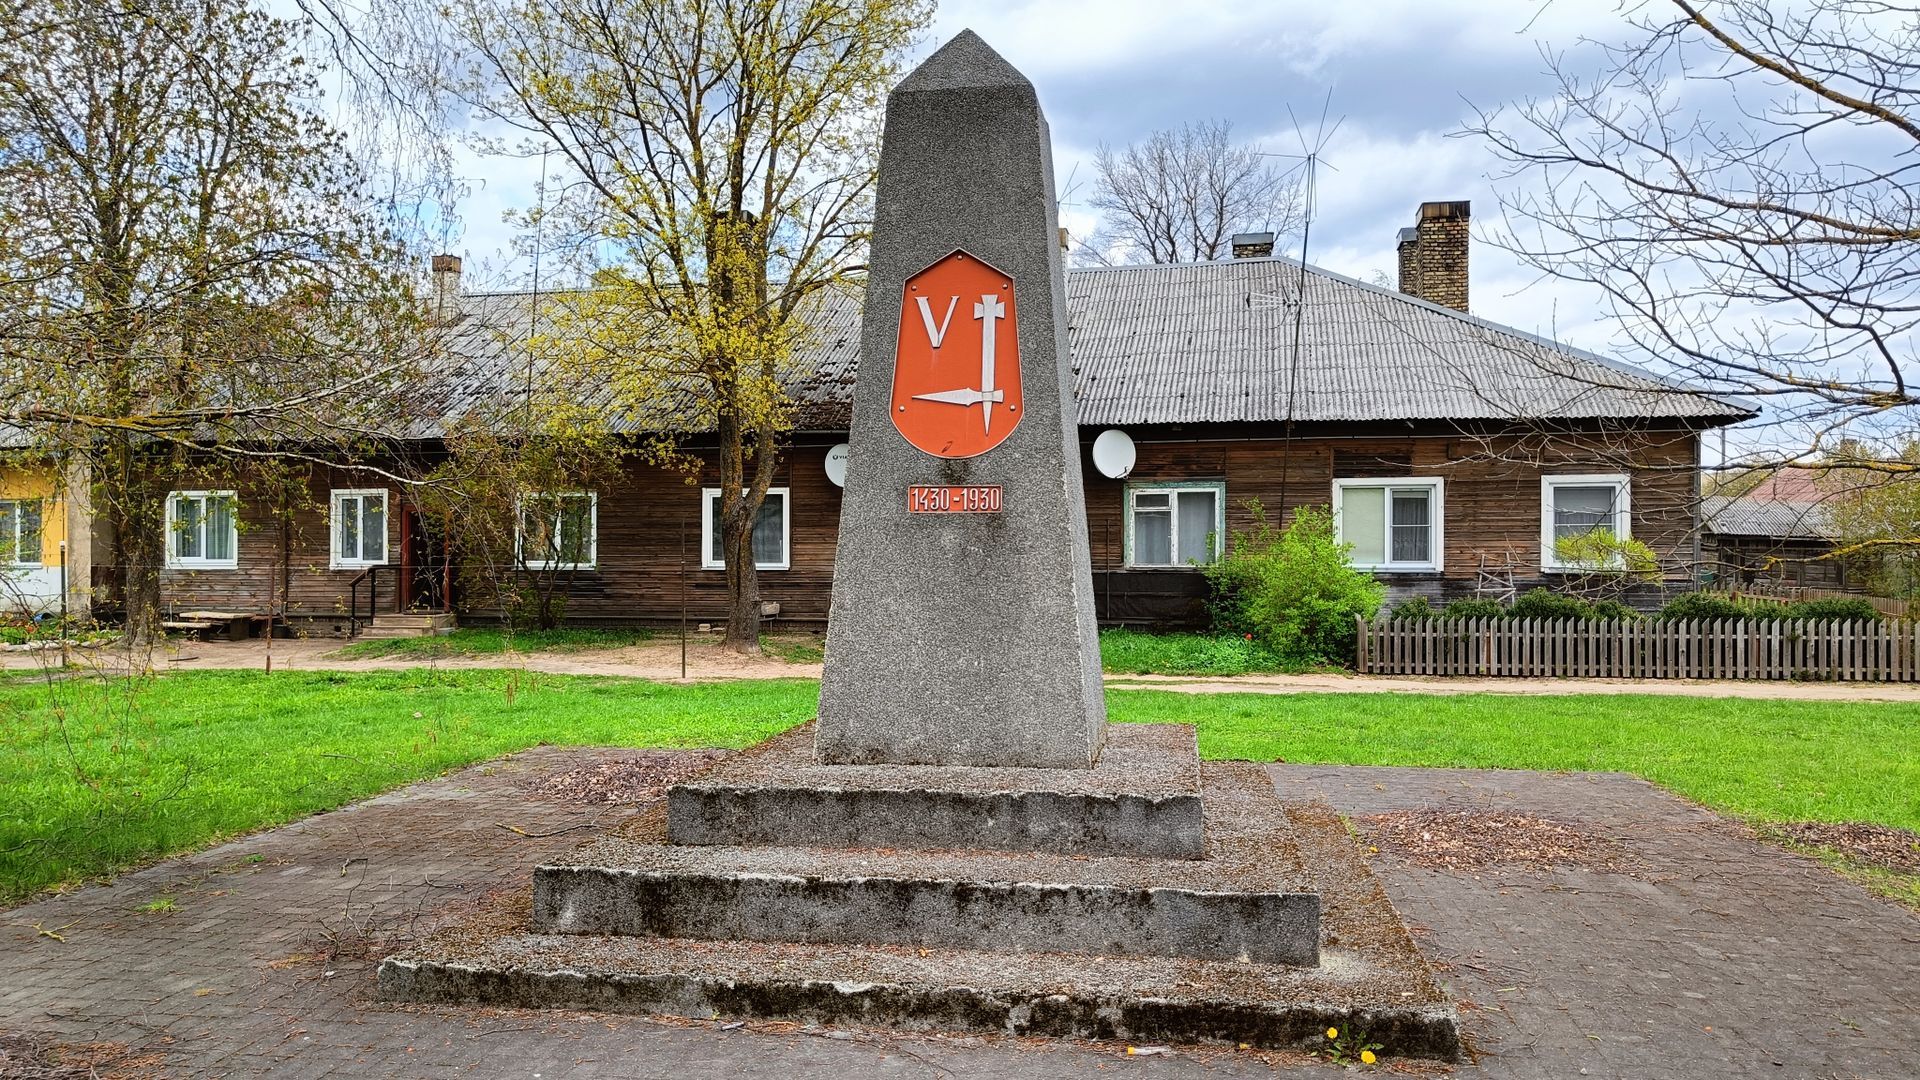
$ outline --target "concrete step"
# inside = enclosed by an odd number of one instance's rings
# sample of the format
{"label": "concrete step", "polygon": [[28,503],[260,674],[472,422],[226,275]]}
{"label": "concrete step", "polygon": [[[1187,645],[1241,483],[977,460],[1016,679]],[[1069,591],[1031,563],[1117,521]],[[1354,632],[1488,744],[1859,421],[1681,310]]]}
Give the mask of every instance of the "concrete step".
{"label": "concrete step", "polygon": [[1003,851],[1036,851],[1088,856],[1201,857],[1205,832],[1194,729],[1183,725],[1115,725],[1109,728],[1108,744],[1095,768],[1082,770],[903,766],[817,765],[812,752],[813,725],[805,725],[725,761],[703,775],[669,790],[669,839],[674,844],[938,849],[959,847]]}
{"label": "concrete step", "polygon": [[601,1010],[607,1012],[888,1027],[920,1031],[949,1031],[1314,1050],[1324,1048],[1326,1027],[1363,1033],[1386,1054],[1454,1059],[1461,1051],[1457,1017],[1336,814],[1328,810],[1293,814],[1315,885],[1325,899],[1326,952],[1319,967],[1160,957],[1124,957],[891,945],[806,944],[537,933],[529,927],[524,900],[508,895],[380,965],[377,988],[384,1001]]}
{"label": "concrete step", "polygon": [[383,638],[433,636],[451,632],[457,624],[457,617],[449,613],[385,613],[375,615],[371,624],[360,632],[360,636],[366,638]]}
{"label": "concrete step", "polygon": [[1128,956],[1149,955],[1312,965],[1319,961],[1321,904],[1296,856],[1291,828],[1265,771],[1245,764],[1203,765],[1200,784],[1209,810],[1204,859],[1086,858],[1040,852],[928,851],[669,845],[659,807],[634,819],[624,835],[591,841],[562,862],[536,867],[531,925],[535,932],[777,942],[901,945]]}

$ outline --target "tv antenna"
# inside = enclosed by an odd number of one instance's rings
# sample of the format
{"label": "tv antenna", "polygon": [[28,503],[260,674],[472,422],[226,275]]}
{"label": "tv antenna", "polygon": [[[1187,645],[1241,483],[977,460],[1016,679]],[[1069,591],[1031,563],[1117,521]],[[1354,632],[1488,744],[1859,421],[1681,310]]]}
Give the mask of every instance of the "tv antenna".
{"label": "tv antenna", "polygon": [[[1302,223],[1297,285],[1292,301],[1293,326],[1288,371],[1279,499],[1279,512],[1283,518],[1286,512],[1304,323],[1304,315],[1312,223],[1317,212],[1317,173],[1322,166],[1337,172],[1337,167],[1325,159],[1324,152],[1344,121],[1345,116],[1337,117],[1329,128],[1328,121],[1332,92],[1328,89],[1313,139],[1309,143],[1303,127],[1289,104],[1287,111],[1300,147],[1298,153],[1261,152],[1262,156],[1290,159],[1297,163],[1284,176],[1298,177],[1302,196]],[[1248,303],[1285,305],[1289,299],[1282,294],[1251,294]]]}

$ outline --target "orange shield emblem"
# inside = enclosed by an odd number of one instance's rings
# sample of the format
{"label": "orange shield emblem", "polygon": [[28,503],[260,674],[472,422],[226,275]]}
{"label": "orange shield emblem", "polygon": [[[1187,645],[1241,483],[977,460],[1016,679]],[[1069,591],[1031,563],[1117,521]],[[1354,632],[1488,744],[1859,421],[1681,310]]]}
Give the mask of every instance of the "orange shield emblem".
{"label": "orange shield emblem", "polygon": [[941,458],[970,458],[991,450],[1009,435],[1022,417],[1022,396],[1013,279],[961,250],[907,279],[900,318],[890,414],[897,429],[916,449]]}

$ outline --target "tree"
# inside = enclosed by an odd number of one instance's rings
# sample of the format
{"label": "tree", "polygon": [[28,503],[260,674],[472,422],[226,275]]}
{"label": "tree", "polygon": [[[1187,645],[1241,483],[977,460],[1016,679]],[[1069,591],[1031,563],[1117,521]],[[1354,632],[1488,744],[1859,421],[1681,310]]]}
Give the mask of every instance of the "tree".
{"label": "tree", "polygon": [[424,519],[450,535],[457,529],[462,555],[460,571],[481,601],[492,607],[504,623],[553,629],[562,622],[568,590],[596,560],[597,491],[618,474],[625,447],[590,408],[560,395],[509,395],[476,404],[445,435],[446,458],[426,476],[416,499]]}
{"label": "tree", "polygon": [[0,0],[0,16],[13,32],[0,42],[0,371],[10,389],[0,414],[44,453],[88,468],[94,507],[114,542],[130,641],[148,641],[156,632],[169,474],[186,461],[324,460],[406,418],[399,394],[420,351],[404,254],[369,208],[360,170],[319,111],[317,75],[289,46],[296,28],[232,0],[159,0],[124,8],[74,0]]}
{"label": "tree", "polygon": [[1297,231],[1301,216],[1301,191],[1284,167],[1251,147],[1234,144],[1229,122],[1217,121],[1158,131],[1118,152],[1103,144],[1096,151],[1097,183],[1090,203],[1105,213],[1100,229],[1083,249],[1083,257],[1095,261],[1167,263],[1209,261],[1231,256],[1231,236],[1242,231],[1271,231],[1281,236]]}
{"label": "tree", "polygon": [[453,0],[450,17],[471,75],[457,91],[482,133],[490,126],[513,134],[481,143],[496,153],[548,154],[565,177],[553,202],[521,219],[560,246],[592,288],[555,298],[546,310],[556,371],[604,390],[616,415],[650,435],[656,453],[674,446],[674,433],[711,429],[717,436],[721,534],[729,597],[726,644],[739,651],[758,650],[760,615],[751,531],[778,464],[780,434],[789,426],[788,363],[807,330],[807,306],[863,269],[883,97],[897,79],[905,52],[930,12],[929,0]]}
{"label": "tree", "polygon": [[[1629,9],[1630,40],[1577,55],[1548,54],[1558,85],[1554,96],[1481,117],[1473,128],[1508,165],[1502,202],[1507,227],[1493,238],[1548,275],[1596,286],[1610,306],[1629,356],[1709,391],[1765,400],[1775,429],[1748,465],[1815,461],[1843,439],[1870,439],[1894,446],[1915,424],[1915,326],[1920,317],[1920,6],[1823,0],[1788,7],[1755,0],[1676,1]],[[1898,455],[1881,454],[1861,467],[1906,472]],[[1598,74],[1582,75],[1587,56],[1597,57]]]}

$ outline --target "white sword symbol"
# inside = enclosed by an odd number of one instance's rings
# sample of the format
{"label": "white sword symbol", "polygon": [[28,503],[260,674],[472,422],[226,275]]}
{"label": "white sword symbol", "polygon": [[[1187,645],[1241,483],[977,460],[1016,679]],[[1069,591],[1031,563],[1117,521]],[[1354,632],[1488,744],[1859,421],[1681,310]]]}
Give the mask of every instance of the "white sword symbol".
{"label": "white sword symbol", "polygon": [[[981,302],[974,305],[974,318],[983,320],[982,341],[982,384],[979,389],[965,388],[948,391],[914,395],[914,399],[968,406],[978,403],[983,405],[983,430],[990,435],[991,428],[991,413],[993,402],[1004,402],[1004,391],[995,388],[995,321],[1005,317],[1005,305],[993,294],[982,294]],[[931,330],[930,311],[928,321]]]}

